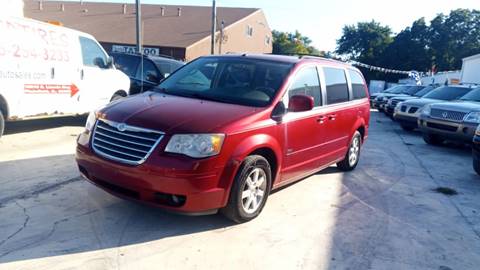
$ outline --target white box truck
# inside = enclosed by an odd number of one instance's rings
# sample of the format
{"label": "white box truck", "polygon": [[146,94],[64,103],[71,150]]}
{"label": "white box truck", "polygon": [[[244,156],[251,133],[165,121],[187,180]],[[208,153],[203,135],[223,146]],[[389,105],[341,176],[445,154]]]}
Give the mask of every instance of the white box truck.
{"label": "white box truck", "polygon": [[115,68],[113,61],[95,39],[90,35],[64,27],[20,17],[5,16],[0,14],[0,137],[3,133],[5,122],[9,120],[16,120],[64,115],[75,115],[87,113],[119,97],[127,95],[130,85],[129,78],[123,73]]}
{"label": "white box truck", "polygon": [[480,54],[478,54],[463,59],[463,63],[461,73],[461,78],[460,80],[462,84],[480,84]]}

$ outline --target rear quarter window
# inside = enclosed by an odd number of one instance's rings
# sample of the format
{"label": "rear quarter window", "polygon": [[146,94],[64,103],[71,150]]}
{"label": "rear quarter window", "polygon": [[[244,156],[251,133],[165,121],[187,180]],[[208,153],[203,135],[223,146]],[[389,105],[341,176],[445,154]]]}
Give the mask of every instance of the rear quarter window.
{"label": "rear quarter window", "polygon": [[323,69],[325,77],[326,88],[327,98],[327,104],[333,104],[345,102],[349,101],[349,93],[346,76],[344,69],[325,67]]}
{"label": "rear quarter window", "polygon": [[359,72],[353,70],[349,70],[352,86],[352,91],[353,99],[362,99],[367,97],[366,90],[364,83],[364,81],[362,75],[361,76]]}

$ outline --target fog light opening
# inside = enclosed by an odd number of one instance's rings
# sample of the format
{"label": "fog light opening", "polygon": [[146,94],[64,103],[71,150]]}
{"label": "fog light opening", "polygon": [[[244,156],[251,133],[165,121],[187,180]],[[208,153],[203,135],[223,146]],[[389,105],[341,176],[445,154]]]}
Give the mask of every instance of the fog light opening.
{"label": "fog light opening", "polygon": [[155,194],[155,199],[156,203],[169,206],[176,207],[180,207],[184,205],[186,201],[186,196],[183,195],[169,194],[158,192],[156,193]]}

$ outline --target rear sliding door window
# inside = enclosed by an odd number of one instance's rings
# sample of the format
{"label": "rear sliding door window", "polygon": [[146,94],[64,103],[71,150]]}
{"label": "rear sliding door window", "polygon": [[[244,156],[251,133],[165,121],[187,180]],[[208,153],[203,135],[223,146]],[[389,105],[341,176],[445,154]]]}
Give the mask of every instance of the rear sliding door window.
{"label": "rear sliding door window", "polygon": [[353,70],[349,70],[352,86],[352,91],[353,99],[360,99],[365,98],[367,97],[366,90],[364,84],[363,78],[362,77],[358,72]]}
{"label": "rear sliding door window", "polygon": [[314,101],[314,106],[319,106],[322,104],[321,93],[318,74],[316,67],[308,67],[302,69],[297,73],[291,86],[288,92],[289,98],[295,95],[305,95],[313,97]]}
{"label": "rear sliding door window", "polygon": [[346,77],[345,71],[343,69],[324,67],[323,69],[325,77],[326,88],[327,98],[327,104],[334,104],[349,101],[349,94]]}

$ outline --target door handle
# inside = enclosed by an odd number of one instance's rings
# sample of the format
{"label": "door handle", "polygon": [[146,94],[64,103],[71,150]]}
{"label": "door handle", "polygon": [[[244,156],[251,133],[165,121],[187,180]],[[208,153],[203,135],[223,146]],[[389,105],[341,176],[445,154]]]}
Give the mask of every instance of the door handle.
{"label": "door handle", "polygon": [[328,118],[329,120],[334,121],[335,120],[337,115],[335,114],[331,114],[333,115],[329,115]]}
{"label": "door handle", "polygon": [[320,124],[322,124],[326,121],[327,117],[325,116],[320,116],[317,118],[317,122]]}

